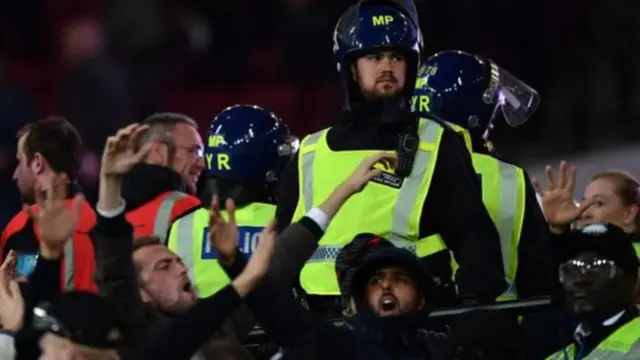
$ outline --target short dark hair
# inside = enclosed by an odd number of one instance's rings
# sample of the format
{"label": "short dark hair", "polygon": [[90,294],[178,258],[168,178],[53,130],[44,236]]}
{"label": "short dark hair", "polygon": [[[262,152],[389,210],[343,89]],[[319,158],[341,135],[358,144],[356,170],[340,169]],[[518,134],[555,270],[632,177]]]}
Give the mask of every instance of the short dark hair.
{"label": "short dark hair", "polygon": [[[142,236],[134,238],[132,250],[132,256],[138,250],[145,247],[159,245],[163,245],[162,240],[157,236]],[[138,275],[138,279],[140,282],[139,274],[142,269],[134,262],[134,267]]]}
{"label": "short dark hair", "polygon": [[143,236],[139,237],[135,237],[133,244],[132,252],[134,252],[144,247],[158,245],[163,245],[163,243],[159,237],[157,236]]}
{"label": "short dark hair", "polygon": [[167,112],[165,113],[155,113],[146,118],[143,122],[143,125],[148,125],[150,128],[148,132],[143,136],[142,136],[138,145],[140,148],[151,139],[159,139],[168,141],[172,140],[166,135],[173,131],[178,124],[184,124],[198,129],[197,123],[192,119],[184,114]]}
{"label": "short dark hair", "polygon": [[72,180],[76,179],[80,170],[82,154],[84,149],[82,139],[78,131],[65,117],[53,116],[26,125],[18,133],[18,138],[25,137],[24,146],[24,151],[28,162],[31,162],[36,153],[40,153],[47,161],[54,172],[64,173]]}

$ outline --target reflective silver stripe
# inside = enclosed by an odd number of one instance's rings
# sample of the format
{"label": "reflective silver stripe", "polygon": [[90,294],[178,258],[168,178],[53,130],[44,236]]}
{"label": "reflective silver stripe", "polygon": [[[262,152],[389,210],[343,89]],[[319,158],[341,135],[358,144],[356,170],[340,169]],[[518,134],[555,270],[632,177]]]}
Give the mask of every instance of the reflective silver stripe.
{"label": "reflective silver stripe", "polygon": [[514,218],[517,217],[518,175],[518,168],[512,165],[499,161],[499,168],[501,181],[500,188],[500,207],[497,222],[497,229],[499,234],[501,246],[502,256],[505,274],[510,275],[509,273],[513,260],[512,238],[514,229]]}
{"label": "reflective silver stripe", "polygon": [[[411,223],[411,215],[417,202],[425,199],[417,199],[421,184],[434,160],[432,151],[419,150],[416,155],[411,175],[404,180],[393,208],[391,230],[388,238],[395,246],[404,248],[415,253],[416,249],[415,242],[407,240]],[[308,161],[304,157],[302,169],[304,181],[303,185],[306,211],[310,210],[313,198],[312,188],[313,184],[313,175],[312,170],[315,150],[305,155],[311,155]],[[308,261],[313,262],[334,261],[343,246],[325,245],[317,248]],[[419,133],[420,141],[432,144],[436,142],[441,129],[439,124],[431,121],[426,121],[425,125],[421,128]],[[308,145],[315,144],[318,138],[309,140],[314,142]]]}
{"label": "reflective silver stripe", "polygon": [[[414,253],[417,250],[414,242],[406,240],[411,224],[411,215],[418,201],[425,201],[419,198],[418,194],[420,190],[421,184],[427,174],[429,168],[435,160],[431,151],[418,150],[414,160],[414,165],[410,176],[405,178],[393,208],[392,218],[391,232],[387,238],[397,246],[406,248]],[[440,129],[440,125],[432,121],[427,121],[419,133],[420,141],[432,144],[436,142]]]}
{"label": "reflective silver stripe", "polygon": [[188,195],[176,191],[172,191],[168,196],[164,198],[160,205],[156,214],[154,225],[154,235],[161,239],[164,243],[168,234],[169,227],[171,220],[171,215],[174,205],[176,201]]}
{"label": "reflective silver stripe", "polygon": [[[312,208],[313,202],[313,165],[315,158],[315,149],[302,155],[303,185],[303,192],[305,213],[307,212]],[[304,142],[304,146],[312,146],[316,144],[325,130],[323,130],[310,135]]]}
{"label": "reflective silver stripe", "polygon": [[591,352],[588,356],[583,359],[588,360],[623,360],[640,359],[640,340],[636,340],[632,347],[625,353],[615,351],[607,349],[602,349],[598,347]]}
{"label": "reflective silver stripe", "polygon": [[[187,269],[189,278],[193,282],[195,279],[195,272],[194,245],[195,241],[193,231],[195,216],[196,213],[192,213],[182,218],[177,222],[177,232],[175,240],[176,252],[178,256],[182,259],[184,265]],[[196,288],[196,293],[198,292]]]}
{"label": "reflective silver stripe", "polygon": [[71,235],[65,244],[64,249],[64,274],[65,288],[68,292],[74,289],[75,271],[75,257],[73,237]]}
{"label": "reflective silver stripe", "polygon": [[[320,245],[314,252],[308,260],[309,263],[315,262],[319,262],[336,261],[337,257],[343,246],[329,245]],[[400,247],[408,250],[415,253],[416,248],[414,244],[410,244],[405,240],[401,241],[392,241],[396,247]]]}

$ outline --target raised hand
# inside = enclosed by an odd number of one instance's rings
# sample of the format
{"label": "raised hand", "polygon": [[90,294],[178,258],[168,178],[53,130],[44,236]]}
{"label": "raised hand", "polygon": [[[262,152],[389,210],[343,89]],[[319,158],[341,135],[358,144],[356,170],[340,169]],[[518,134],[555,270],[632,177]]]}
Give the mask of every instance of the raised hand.
{"label": "raised hand", "polygon": [[369,181],[377,176],[381,175],[383,171],[374,167],[374,165],[382,160],[389,160],[393,165],[397,159],[397,155],[391,152],[381,152],[368,157],[362,161],[360,165],[355,170],[345,181],[343,184],[347,189],[353,193],[356,193],[362,191]]}
{"label": "raised hand", "polygon": [[140,149],[135,149],[139,140],[149,129],[149,125],[132,124],[118,131],[115,136],[111,136],[107,140],[102,158],[101,176],[120,176],[128,172],[136,164],[142,161],[151,148],[152,143],[148,143]]}
{"label": "raised hand", "polygon": [[59,257],[67,240],[68,240],[76,226],[80,217],[81,209],[84,198],[80,193],[73,198],[73,203],[70,210],[66,205],[66,199],[68,183],[66,175],[59,175],[54,178],[51,186],[43,191],[36,191],[35,201],[38,206],[37,212],[33,207],[25,207],[25,211],[34,222],[38,230],[41,241],[41,251],[43,256],[50,258],[55,258]]}
{"label": "raised hand", "polygon": [[16,274],[17,254],[14,250],[10,250],[4,261],[0,267],[0,272],[7,274],[8,278],[10,279],[14,279]]}
{"label": "raised hand", "polygon": [[276,234],[276,223],[274,219],[263,231],[255,251],[249,260],[244,269],[232,282],[232,284],[238,294],[242,297],[246,296],[250,292],[263,280],[266,274],[273,254]]}
{"label": "raised hand", "polygon": [[248,261],[244,271],[254,277],[259,281],[266,275],[273,253],[275,241],[277,235],[276,226],[276,221],[272,220],[264,229],[260,236],[256,250]]}
{"label": "raised hand", "polygon": [[10,253],[0,268],[0,322],[3,328],[16,333],[22,326],[24,311],[24,301],[22,297],[18,283],[14,278],[16,257],[15,253]]}
{"label": "raised hand", "polygon": [[555,180],[553,168],[548,165],[545,169],[547,177],[547,188],[543,188],[539,181],[534,178],[533,183],[537,191],[541,198],[542,206],[545,217],[550,226],[555,227],[565,226],[578,219],[586,209],[594,203],[594,199],[586,199],[577,206],[574,201],[574,196],[576,176],[576,166],[571,166],[570,170],[567,161],[561,161],[559,168],[559,172],[558,181]]}
{"label": "raised hand", "polygon": [[238,230],[235,218],[235,202],[231,199],[226,199],[226,209],[228,216],[228,222],[221,215],[218,196],[213,196],[210,207],[209,234],[209,241],[216,250],[220,263],[226,266],[231,266],[234,262],[236,258],[239,238]]}

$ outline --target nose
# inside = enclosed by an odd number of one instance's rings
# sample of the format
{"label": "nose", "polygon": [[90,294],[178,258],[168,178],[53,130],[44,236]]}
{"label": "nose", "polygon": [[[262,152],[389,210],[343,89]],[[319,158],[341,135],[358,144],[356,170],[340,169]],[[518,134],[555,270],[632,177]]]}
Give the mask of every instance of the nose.
{"label": "nose", "polygon": [[187,276],[188,272],[188,270],[184,264],[180,261],[175,261],[173,270],[180,276],[183,277],[183,276]]}
{"label": "nose", "polygon": [[199,170],[200,170],[204,169],[205,165],[205,161],[204,157],[198,157],[195,162],[194,165],[195,168]]}
{"label": "nose", "polygon": [[378,65],[380,70],[383,71],[391,71],[392,69],[392,59],[388,56],[384,56],[379,60]]}
{"label": "nose", "polygon": [[581,214],[580,219],[580,221],[584,222],[588,222],[594,219],[593,212],[591,207],[589,207]]}
{"label": "nose", "polygon": [[380,283],[381,288],[384,289],[389,289],[391,286],[391,281],[387,278],[383,278]]}

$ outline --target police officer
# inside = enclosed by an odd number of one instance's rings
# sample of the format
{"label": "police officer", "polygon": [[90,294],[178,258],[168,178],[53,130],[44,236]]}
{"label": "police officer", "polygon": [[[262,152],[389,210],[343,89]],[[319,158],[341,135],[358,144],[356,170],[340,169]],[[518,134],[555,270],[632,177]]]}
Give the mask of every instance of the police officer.
{"label": "police officer", "polygon": [[[233,199],[238,208],[235,213],[235,220],[239,228],[240,237],[239,248],[249,256],[255,248],[259,235],[266,224],[275,216],[275,185],[284,167],[298,147],[298,140],[293,136],[285,123],[274,113],[253,105],[234,105],[223,110],[213,121],[208,131],[205,149],[205,157],[207,176],[206,188],[202,196],[203,204],[209,204],[213,195],[218,195],[220,204],[225,204],[226,199]],[[208,297],[229,283],[228,278],[216,260],[217,255],[208,242],[209,220],[210,216],[207,207],[201,207],[176,220],[171,227],[168,244],[169,249],[179,255],[186,267],[200,297]]]}
{"label": "police officer", "polygon": [[399,158],[395,167],[385,163],[375,165],[384,171],[363,192],[352,197],[332,222],[316,251],[301,272],[300,283],[308,295],[338,296],[339,288],[333,272],[336,255],[357,233],[374,233],[415,252],[421,258],[432,255],[427,259],[438,279],[450,279],[449,255],[439,242],[425,240],[430,234],[439,233],[461,261],[457,279],[460,294],[492,302],[505,288],[498,234],[480,198],[480,191],[468,152],[459,136],[434,121],[418,119],[410,110],[410,103],[420,59],[419,30],[404,8],[395,2],[361,1],[348,9],[338,21],[334,33],[334,51],[345,97],[345,107],[341,120],[331,127],[305,137],[295,160],[290,163],[283,176],[276,217],[281,228],[300,218],[310,209],[322,202],[353,170],[366,157],[381,150],[395,150]]}
{"label": "police officer", "polygon": [[472,154],[473,164],[482,187],[483,201],[499,232],[506,280],[509,286],[499,299],[504,300],[513,300],[518,297],[530,297],[550,294],[553,277],[547,227],[533,188],[525,170],[500,158],[488,140],[496,115],[501,112],[510,126],[520,126],[535,112],[540,100],[536,91],[488,59],[460,51],[444,51],[431,56],[419,70],[414,96],[412,100],[414,110],[420,116],[446,120],[454,129],[463,135]]}

